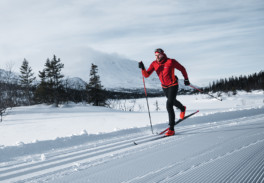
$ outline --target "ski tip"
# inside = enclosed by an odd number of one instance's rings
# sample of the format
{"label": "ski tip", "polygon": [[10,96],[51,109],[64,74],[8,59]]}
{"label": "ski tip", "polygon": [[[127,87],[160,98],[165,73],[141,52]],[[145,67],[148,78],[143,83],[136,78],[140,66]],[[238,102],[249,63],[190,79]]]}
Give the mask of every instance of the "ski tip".
{"label": "ski tip", "polygon": [[134,145],[139,145],[135,142],[134,140]]}

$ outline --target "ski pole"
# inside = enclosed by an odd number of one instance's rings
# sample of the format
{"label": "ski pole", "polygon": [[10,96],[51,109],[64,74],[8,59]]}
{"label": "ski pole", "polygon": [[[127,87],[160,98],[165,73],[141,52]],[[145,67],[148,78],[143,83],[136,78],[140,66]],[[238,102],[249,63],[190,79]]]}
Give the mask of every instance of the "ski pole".
{"label": "ski pole", "polygon": [[[202,93],[205,93],[203,91],[191,85],[188,85],[191,87],[197,90]],[[220,99],[210,94],[206,93],[208,95],[220,101],[222,101],[221,97]]]}
{"label": "ski pole", "polygon": [[149,117],[150,123],[152,134],[155,134],[153,133],[153,129],[152,125],[150,112],[149,107],[147,93],[145,83],[144,76],[142,75],[144,87],[145,93],[147,104]]}

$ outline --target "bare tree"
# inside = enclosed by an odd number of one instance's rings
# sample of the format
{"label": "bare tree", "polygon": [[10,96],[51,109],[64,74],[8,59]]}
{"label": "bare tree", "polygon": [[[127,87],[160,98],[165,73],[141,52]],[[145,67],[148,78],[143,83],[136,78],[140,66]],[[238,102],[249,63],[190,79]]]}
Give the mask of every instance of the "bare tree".
{"label": "bare tree", "polygon": [[16,92],[16,87],[18,83],[18,79],[14,76],[13,71],[14,63],[12,62],[10,62],[6,64],[6,68],[4,74],[4,89],[5,93],[4,98],[5,102],[4,102],[7,107],[13,107],[15,106],[17,102]]}
{"label": "bare tree", "polygon": [[0,120],[2,123],[2,118],[5,113],[7,108],[9,107],[13,107],[15,105],[15,101],[13,101],[17,98],[15,97],[13,88],[16,81],[13,77],[12,70],[12,69],[14,65],[12,62],[10,62],[6,64],[6,69],[4,70],[1,69],[2,73],[1,71],[0,89]]}

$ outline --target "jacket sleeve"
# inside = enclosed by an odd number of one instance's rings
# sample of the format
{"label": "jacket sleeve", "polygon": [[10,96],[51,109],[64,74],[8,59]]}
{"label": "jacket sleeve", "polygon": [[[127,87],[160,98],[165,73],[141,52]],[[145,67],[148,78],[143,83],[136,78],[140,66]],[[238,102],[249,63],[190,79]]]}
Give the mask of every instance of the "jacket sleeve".
{"label": "jacket sleeve", "polygon": [[143,69],[145,70],[142,69],[142,75],[146,78],[150,76],[154,70],[153,63],[149,66],[148,70]]}
{"label": "jacket sleeve", "polygon": [[188,79],[188,75],[186,71],[185,67],[182,66],[178,61],[174,60],[173,61],[173,66],[180,71],[181,71],[182,75],[183,75],[184,79]]}

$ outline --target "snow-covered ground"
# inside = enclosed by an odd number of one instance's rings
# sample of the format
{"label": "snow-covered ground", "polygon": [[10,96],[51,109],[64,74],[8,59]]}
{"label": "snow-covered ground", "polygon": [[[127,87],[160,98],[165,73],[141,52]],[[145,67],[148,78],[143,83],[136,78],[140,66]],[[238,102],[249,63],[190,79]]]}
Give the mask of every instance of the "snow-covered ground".
{"label": "snow-covered ground", "polygon": [[[199,113],[176,126],[176,136],[154,140],[159,135],[153,135],[150,129],[146,103],[145,99],[132,100],[112,101],[111,105],[114,109],[78,104],[61,105],[58,109],[52,106],[40,105],[14,108],[8,112],[0,126],[0,182],[145,182],[264,182],[264,91],[256,91],[251,93],[240,92],[235,96],[224,94],[222,102],[204,95],[194,95],[178,96],[178,100],[187,106],[187,113],[200,109]],[[149,98],[151,115],[154,131],[159,132],[167,127],[166,98]],[[180,112],[175,110],[178,117]]]}

